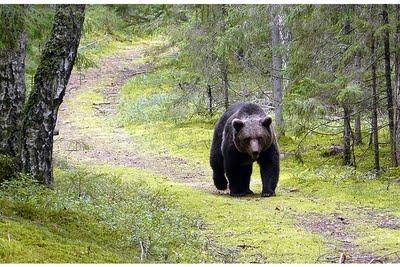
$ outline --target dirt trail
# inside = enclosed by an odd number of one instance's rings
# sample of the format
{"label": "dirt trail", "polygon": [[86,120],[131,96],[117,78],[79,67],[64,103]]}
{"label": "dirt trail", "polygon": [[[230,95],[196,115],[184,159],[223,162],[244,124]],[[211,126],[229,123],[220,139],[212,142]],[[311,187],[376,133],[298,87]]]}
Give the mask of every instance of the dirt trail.
{"label": "dirt trail", "polygon": [[[75,160],[83,161],[89,159],[94,160],[99,163],[106,163],[118,166],[128,166],[153,171],[171,180],[181,182],[200,189],[219,194],[210,184],[207,179],[211,175],[202,168],[194,166],[183,159],[164,154],[145,154],[137,152],[140,145],[116,122],[117,107],[119,103],[119,92],[123,84],[132,76],[145,74],[151,65],[141,61],[137,63],[134,61],[142,59],[144,51],[143,45],[132,48],[121,51],[117,54],[101,59],[97,68],[91,68],[81,75],[75,71],[71,76],[64,101],[60,108],[57,128],[60,133],[55,139],[55,157],[60,154],[70,160]],[[99,121],[89,126],[82,126],[82,122],[89,119],[83,114],[78,112],[76,107],[83,104],[79,102],[79,95],[88,91],[99,92],[103,95],[103,100],[90,103],[95,110],[93,117]]]}

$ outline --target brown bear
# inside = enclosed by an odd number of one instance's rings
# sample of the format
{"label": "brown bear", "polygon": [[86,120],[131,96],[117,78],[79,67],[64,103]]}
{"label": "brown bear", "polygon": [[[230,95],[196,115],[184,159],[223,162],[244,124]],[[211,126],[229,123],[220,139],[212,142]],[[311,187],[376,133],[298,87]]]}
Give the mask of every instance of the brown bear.
{"label": "brown bear", "polygon": [[213,177],[214,183],[217,189],[222,190],[226,190],[229,183],[230,196],[242,196],[254,193],[250,189],[250,177],[252,173],[252,166],[255,161],[259,164],[261,172],[262,184],[263,184],[261,196],[264,197],[274,196],[279,177],[279,152],[274,130],[271,124],[272,120],[258,105],[250,103],[238,103],[233,105],[224,113],[215,126],[210,155],[210,162],[213,172]]}

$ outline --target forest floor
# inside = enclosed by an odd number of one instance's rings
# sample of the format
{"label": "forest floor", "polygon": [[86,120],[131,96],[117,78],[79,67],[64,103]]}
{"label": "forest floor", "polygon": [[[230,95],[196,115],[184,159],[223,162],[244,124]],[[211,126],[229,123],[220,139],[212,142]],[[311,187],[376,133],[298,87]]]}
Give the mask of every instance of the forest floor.
{"label": "forest floor", "polygon": [[[325,174],[309,180],[302,176],[301,168],[284,159],[282,163],[282,174],[276,197],[261,199],[258,193],[250,197],[234,198],[213,188],[211,171],[207,163],[208,147],[196,139],[190,143],[190,138],[197,139],[196,134],[202,130],[202,140],[211,140],[212,124],[179,124],[147,123],[126,125],[120,117],[121,91],[133,78],[144,77],[154,71],[155,62],[146,60],[146,50],[161,43],[156,40],[125,47],[115,54],[102,58],[96,67],[81,73],[74,72],[70,80],[64,102],[60,108],[58,123],[59,134],[55,139],[55,157],[86,168],[122,176],[126,179],[142,179],[137,175],[138,170],[156,175],[146,181],[150,188],[158,189],[163,188],[167,194],[173,195],[178,207],[189,214],[198,216],[205,222],[199,229],[207,238],[226,247],[223,257],[224,262],[290,263],[338,262],[343,257],[346,263],[400,262],[400,234],[399,185],[388,187],[380,181],[368,181],[356,182],[350,179],[338,181],[320,178]],[[186,155],[191,153],[191,146],[201,145],[201,160]],[[253,177],[252,186],[259,193],[261,187],[260,181]],[[171,150],[171,141],[179,148]],[[175,134],[174,140],[168,140],[170,134]],[[183,146],[188,146],[187,151],[178,150]],[[168,56],[168,50],[164,54],[158,56]],[[360,200],[356,195],[361,194]]]}

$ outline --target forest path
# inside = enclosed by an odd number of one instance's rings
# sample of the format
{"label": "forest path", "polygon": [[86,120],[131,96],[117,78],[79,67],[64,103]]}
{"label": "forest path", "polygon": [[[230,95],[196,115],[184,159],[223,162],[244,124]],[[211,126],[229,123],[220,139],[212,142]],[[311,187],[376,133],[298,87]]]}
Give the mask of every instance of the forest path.
{"label": "forest path", "polygon": [[[64,101],[60,108],[58,122],[59,135],[54,138],[55,158],[82,165],[91,165],[102,164],[140,169],[158,174],[174,182],[185,185],[185,189],[177,189],[177,201],[195,214],[199,214],[209,222],[207,226],[215,239],[221,240],[234,249],[231,258],[238,250],[242,255],[232,261],[241,262],[338,262],[341,251],[347,258],[346,262],[367,263],[375,259],[384,260],[373,253],[363,251],[357,244],[356,239],[371,227],[386,223],[383,227],[396,229],[400,228],[399,218],[391,216],[385,212],[357,207],[350,203],[331,204],[329,199],[319,199],[285,185],[284,180],[289,178],[288,174],[282,174],[279,190],[279,197],[264,199],[257,196],[239,199],[216,195],[225,195],[214,188],[211,181],[211,170],[206,166],[160,151],[148,151],[126,131],[117,115],[121,88],[134,75],[143,75],[150,70],[151,64],[144,61],[146,50],[153,45],[148,43],[123,48],[115,54],[101,58],[97,68],[88,69],[81,75],[75,71],[71,76]],[[340,205],[332,210],[333,205]]]}
{"label": "forest path", "polygon": [[[81,161],[94,160],[99,163],[106,163],[115,166],[127,166],[152,171],[172,180],[187,184],[194,187],[218,193],[205,178],[210,175],[210,173],[189,163],[184,159],[157,152],[151,152],[141,153],[140,144],[135,141],[122,127],[117,116],[117,109],[120,99],[119,95],[121,88],[128,79],[136,75],[141,75],[147,72],[151,65],[142,61],[146,48],[145,44],[126,48],[116,54],[102,58],[95,68],[90,68],[82,74],[75,72],[71,75],[64,101],[60,108],[58,122],[59,136],[56,137],[55,146],[57,153],[61,153],[69,161]],[[91,118],[86,115],[91,112]]]}

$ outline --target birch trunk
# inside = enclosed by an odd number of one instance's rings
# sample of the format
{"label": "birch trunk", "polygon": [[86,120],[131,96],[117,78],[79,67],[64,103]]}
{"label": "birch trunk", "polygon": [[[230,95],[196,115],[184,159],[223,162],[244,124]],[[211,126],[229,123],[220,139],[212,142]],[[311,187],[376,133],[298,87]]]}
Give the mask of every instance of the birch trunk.
{"label": "birch trunk", "polygon": [[25,139],[22,146],[21,157],[22,166],[23,170],[32,174],[34,179],[46,185],[51,185],[53,180],[52,171],[53,132],[56,124],[58,109],[64,97],[65,91],[73,66],[77,53],[77,49],[79,44],[84,17],[85,5],[57,5],[51,35],[46,44],[41,57],[39,66],[35,75],[34,82],[34,86],[25,108],[22,133]]}

